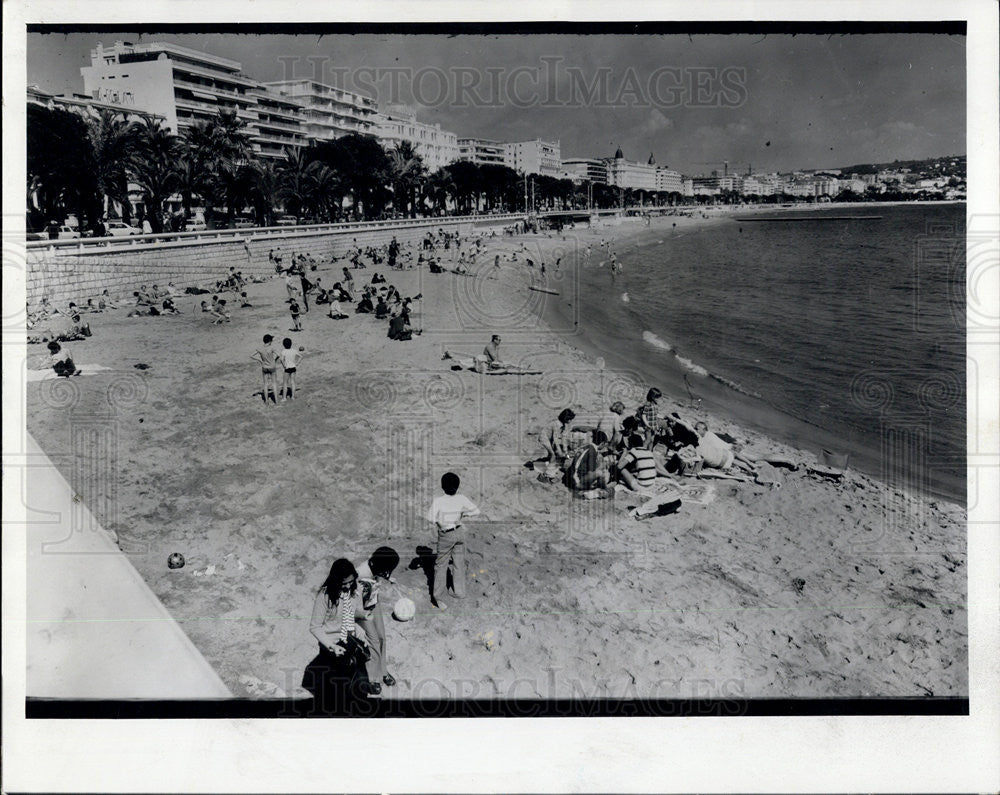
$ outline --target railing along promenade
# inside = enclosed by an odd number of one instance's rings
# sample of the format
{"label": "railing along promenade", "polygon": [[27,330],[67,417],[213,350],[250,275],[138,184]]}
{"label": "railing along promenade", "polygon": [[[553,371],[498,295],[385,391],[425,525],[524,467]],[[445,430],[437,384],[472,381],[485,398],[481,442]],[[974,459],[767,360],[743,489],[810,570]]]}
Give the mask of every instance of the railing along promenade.
{"label": "railing along promenade", "polygon": [[288,226],[230,228],[190,232],[175,232],[114,237],[27,241],[25,246],[29,252],[48,251],[57,255],[98,254],[124,250],[137,252],[156,248],[209,245],[246,240],[257,242],[268,239],[287,240],[320,234],[333,234],[342,235],[393,229],[434,228],[470,223],[493,224],[519,221],[528,217],[523,213],[505,213],[371,221],[359,221]]}

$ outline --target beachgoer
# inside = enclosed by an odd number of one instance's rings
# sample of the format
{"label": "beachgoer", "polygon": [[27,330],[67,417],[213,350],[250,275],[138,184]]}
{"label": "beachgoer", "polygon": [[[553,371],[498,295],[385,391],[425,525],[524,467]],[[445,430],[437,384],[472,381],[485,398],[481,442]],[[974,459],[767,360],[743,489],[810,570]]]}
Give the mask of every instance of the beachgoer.
{"label": "beachgoer", "polygon": [[488,366],[492,369],[502,368],[506,366],[500,356],[499,347],[501,340],[500,335],[492,335],[491,341],[484,347],[483,355],[486,357]]}
{"label": "beachgoer", "polygon": [[450,570],[452,577],[452,593],[457,599],[465,596],[465,533],[462,522],[463,518],[478,516],[480,509],[466,497],[458,492],[460,477],[449,471],[442,476],[441,486],[444,493],[434,499],[426,516],[427,520],[435,525],[437,534],[437,544],[432,595],[432,603],[440,609],[446,609],[447,605],[442,599],[447,589],[447,575]]}
{"label": "beachgoer", "polygon": [[286,272],[285,277],[285,283],[288,296],[287,303],[289,303],[296,298],[300,284],[296,279],[294,267],[290,267]]}
{"label": "beachgoer", "polygon": [[696,431],[682,421],[675,414],[663,417],[658,426],[655,437],[654,443],[663,445],[671,450],[677,450],[689,446],[697,447],[700,439]]}
{"label": "beachgoer", "polygon": [[382,546],[376,549],[365,563],[357,567],[360,589],[361,602],[365,615],[357,620],[366,634],[371,657],[366,666],[367,674],[370,681],[370,691],[376,695],[380,693],[382,683],[390,687],[396,685],[396,678],[386,670],[386,636],[381,605],[379,599],[380,583],[385,582],[393,583],[392,574],[399,563],[399,555],[392,547]]}
{"label": "beachgoer", "polygon": [[646,402],[637,408],[636,416],[640,423],[643,427],[643,431],[647,445],[651,443],[659,422],[659,418],[657,401],[662,397],[662,393],[660,389],[653,387],[647,393]]}
{"label": "beachgoer", "polygon": [[409,315],[405,312],[394,313],[390,320],[387,334],[388,338],[398,341],[407,341],[412,339],[412,330],[409,324]]}
{"label": "beachgoer", "polygon": [[348,711],[355,700],[369,695],[369,684],[365,666],[367,661],[367,635],[357,622],[364,619],[365,613],[358,590],[358,573],[348,559],[341,558],[334,561],[328,575],[315,598],[309,628],[310,632],[319,643],[319,656],[307,667],[302,685],[313,694],[317,704],[323,712],[336,713]]}
{"label": "beachgoer", "polygon": [[623,431],[622,424],[624,417],[625,405],[620,401],[616,401],[609,406],[608,413],[604,414],[599,420],[595,430],[603,431],[612,447],[617,447],[622,439]]}
{"label": "beachgoer", "polygon": [[699,437],[697,449],[702,458],[704,467],[728,470],[735,464],[739,464],[743,468],[752,471],[756,471],[756,464],[733,450],[731,446],[709,430],[707,425],[704,421],[700,421],[695,424],[695,431]]}
{"label": "beachgoer", "polygon": [[566,407],[558,416],[557,421],[548,427],[542,436],[542,443],[548,453],[548,460],[558,463],[569,454],[569,437],[570,429],[569,425],[575,418],[575,412]]}
{"label": "beachgoer", "polygon": [[47,346],[50,354],[50,361],[53,369],[57,376],[62,377],[76,376],[82,373],[75,365],[68,349],[64,349],[57,341],[50,341]]}
{"label": "beachgoer", "polygon": [[575,455],[572,462],[566,471],[564,481],[569,488],[582,491],[606,487],[610,481],[610,474],[603,453],[608,441],[607,437],[602,430],[593,430],[591,440],[579,451]]}
{"label": "beachgoer", "polygon": [[226,309],[226,303],[225,299],[218,299],[217,301],[215,296],[213,296],[213,306],[211,313],[214,319],[212,324],[220,324],[223,322],[231,322],[231,316]]}
{"label": "beachgoer", "polygon": [[658,462],[651,451],[645,447],[644,439],[639,433],[633,433],[627,440],[629,447],[621,456],[617,462],[616,469],[619,477],[632,491],[641,490],[653,484],[658,475],[669,478],[669,474],[662,464]]}
{"label": "beachgoer", "polygon": [[260,361],[263,386],[262,391],[262,399],[267,406],[269,396],[276,404],[278,391],[276,381],[276,370],[278,358],[278,354],[273,345],[273,336],[266,333],[263,337],[263,345],[250,357]]}
{"label": "beachgoer", "polygon": [[293,327],[291,330],[296,331],[301,331],[302,327],[300,315],[300,308],[298,302],[293,298],[289,306]]}
{"label": "beachgoer", "polygon": [[302,345],[296,350],[292,348],[292,339],[284,338],[282,344],[283,348],[279,353],[279,359],[283,368],[283,376],[281,392],[281,401],[294,399],[295,377],[297,366],[304,354],[305,349]]}

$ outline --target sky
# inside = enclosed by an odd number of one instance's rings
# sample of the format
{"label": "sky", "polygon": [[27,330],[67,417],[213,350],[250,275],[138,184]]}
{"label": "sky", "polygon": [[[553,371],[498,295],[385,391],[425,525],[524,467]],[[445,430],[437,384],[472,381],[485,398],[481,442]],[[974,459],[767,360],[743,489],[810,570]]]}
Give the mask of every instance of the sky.
{"label": "sky", "polygon": [[55,93],[83,92],[80,67],[89,64],[89,52],[97,43],[166,41],[239,61],[245,73],[262,81],[309,77],[374,96],[382,105],[397,101],[415,108],[418,120],[437,124],[461,136],[507,141],[538,138],[560,141],[562,157],[608,157],[620,146],[627,158],[645,162],[649,156],[686,174],[711,173],[728,161],[730,171],[788,171],[966,153],[965,37],[945,34],[725,35],[521,35],[369,34],[299,35],[135,33],[28,33],[27,80]]}

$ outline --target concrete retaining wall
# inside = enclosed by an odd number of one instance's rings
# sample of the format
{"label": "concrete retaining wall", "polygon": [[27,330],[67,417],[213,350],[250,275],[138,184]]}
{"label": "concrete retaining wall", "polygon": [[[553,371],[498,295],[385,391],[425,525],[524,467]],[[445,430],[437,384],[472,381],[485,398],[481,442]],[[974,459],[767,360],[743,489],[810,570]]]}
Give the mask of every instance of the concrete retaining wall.
{"label": "concrete retaining wall", "polygon": [[[268,252],[280,249],[286,266],[294,254],[302,253],[327,262],[332,254],[340,258],[356,246],[386,245],[394,235],[400,243],[419,240],[431,229],[443,228],[466,235],[476,230],[498,230],[511,221],[448,221],[442,219],[430,225],[309,233],[301,231],[277,231],[257,232],[250,230],[241,238],[220,240],[190,240],[108,249],[107,253],[72,249],[31,248],[27,252],[27,301],[35,307],[43,296],[59,307],[71,301],[81,304],[107,290],[113,296],[127,301],[141,285],[165,287],[170,281],[182,290],[188,286],[211,286],[234,266],[246,276],[271,276],[274,272]],[[249,257],[243,240],[249,241]]]}

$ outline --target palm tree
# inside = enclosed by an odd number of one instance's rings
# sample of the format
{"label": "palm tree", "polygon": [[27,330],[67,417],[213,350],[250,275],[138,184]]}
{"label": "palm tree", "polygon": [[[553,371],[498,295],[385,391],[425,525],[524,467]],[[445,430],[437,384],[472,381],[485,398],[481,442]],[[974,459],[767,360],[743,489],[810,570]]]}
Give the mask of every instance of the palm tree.
{"label": "palm tree", "polygon": [[450,172],[445,168],[441,168],[430,175],[425,183],[422,191],[424,200],[429,200],[433,208],[440,213],[446,211],[449,200],[455,200],[456,194],[456,188]]}
{"label": "palm tree", "polygon": [[43,225],[51,221],[61,222],[69,211],[75,212],[81,226],[91,227],[100,216],[100,201],[93,151],[84,121],[75,113],[59,109],[50,109],[31,104],[27,108],[26,143],[28,188],[32,193],[29,205],[35,209],[32,221],[37,225]]}
{"label": "palm tree", "polygon": [[420,155],[416,152],[413,144],[408,141],[396,142],[395,147],[388,152],[389,160],[389,171],[393,192],[393,202],[399,212],[406,214],[408,209],[411,218],[416,215],[418,193],[426,178],[427,172]]}
{"label": "palm tree", "polygon": [[251,202],[254,206],[258,222],[265,226],[274,226],[275,206],[280,186],[281,175],[277,165],[271,160],[264,160],[252,163],[253,173],[253,183],[251,193]]}
{"label": "palm tree", "polygon": [[177,138],[163,124],[161,120],[147,117],[137,124],[138,141],[129,163],[129,175],[143,193],[146,206],[146,215],[155,234],[162,231],[162,210],[164,202],[176,191],[179,182],[177,165],[181,150]]}
{"label": "palm tree", "polygon": [[352,134],[330,141],[324,141],[316,145],[311,152],[311,157],[332,169],[343,187],[345,194],[351,196],[354,212],[359,217],[374,218],[380,215],[389,196],[386,186],[389,181],[389,160],[384,150],[374,137],[360,134]]}
{"label": "palm tree", "polygon": [[[181,196],[186,221],[190,219],[194,196],[200,196],[203,200],[210,198],[212,173],[219,157],[216,135],[212,123],[198,122],[185,131],[181,148],[182,156],[178,166],[178,191]],[[212,223],[211,207],[206,207],[206,222]]]}
{"label": "palm tree", "polygon": [[253,152],[249,136],[246,130],[246,125],[234,112],[220,111],[218,115],[212,122],[212,132],[216,140],[217,151],[220,158],[228,158],[239,161],[247,161]]}
{"label": "palm tree", "polygon": [[311,154],[303,148],[291,151],[286,150],[284,158],[276,167],[278,178],[278,187],[277,196],[283,203],[287,213],[301,217],[305,208],[313,205],[316,189],[316,171],[323,165],[319,161],[311,160]]}
{"label": "palm tree", "polygon": [[96,117],[87,120],[87,132],[94,155],[96,176],[105,216],[109,213],[111,202],[120,205],[123,220],[129,222],[131,215],[131,206],[128,196],[128,167],[138,144],[138,133],[135,124],[128,122],[123,114],[101,109]]}
{"label": "palm tree", "polygon": [[255,169],[247,162],[231,158],[223,158],[215,167],[212,178],[212,192],[214,199],[224,204],[226,208],[226,227],[233,228],[237,211],[242,209],[252,201],[255,182]]}
{"label": "palm tree", "polygon": [[315,183],[315,188],[312,200],[312,205],[318,215],[330,222],[339,220],[343,205],[344,190],[341,180],[334,170],[319,162],[313,162],[314,169],[313,176]]}

